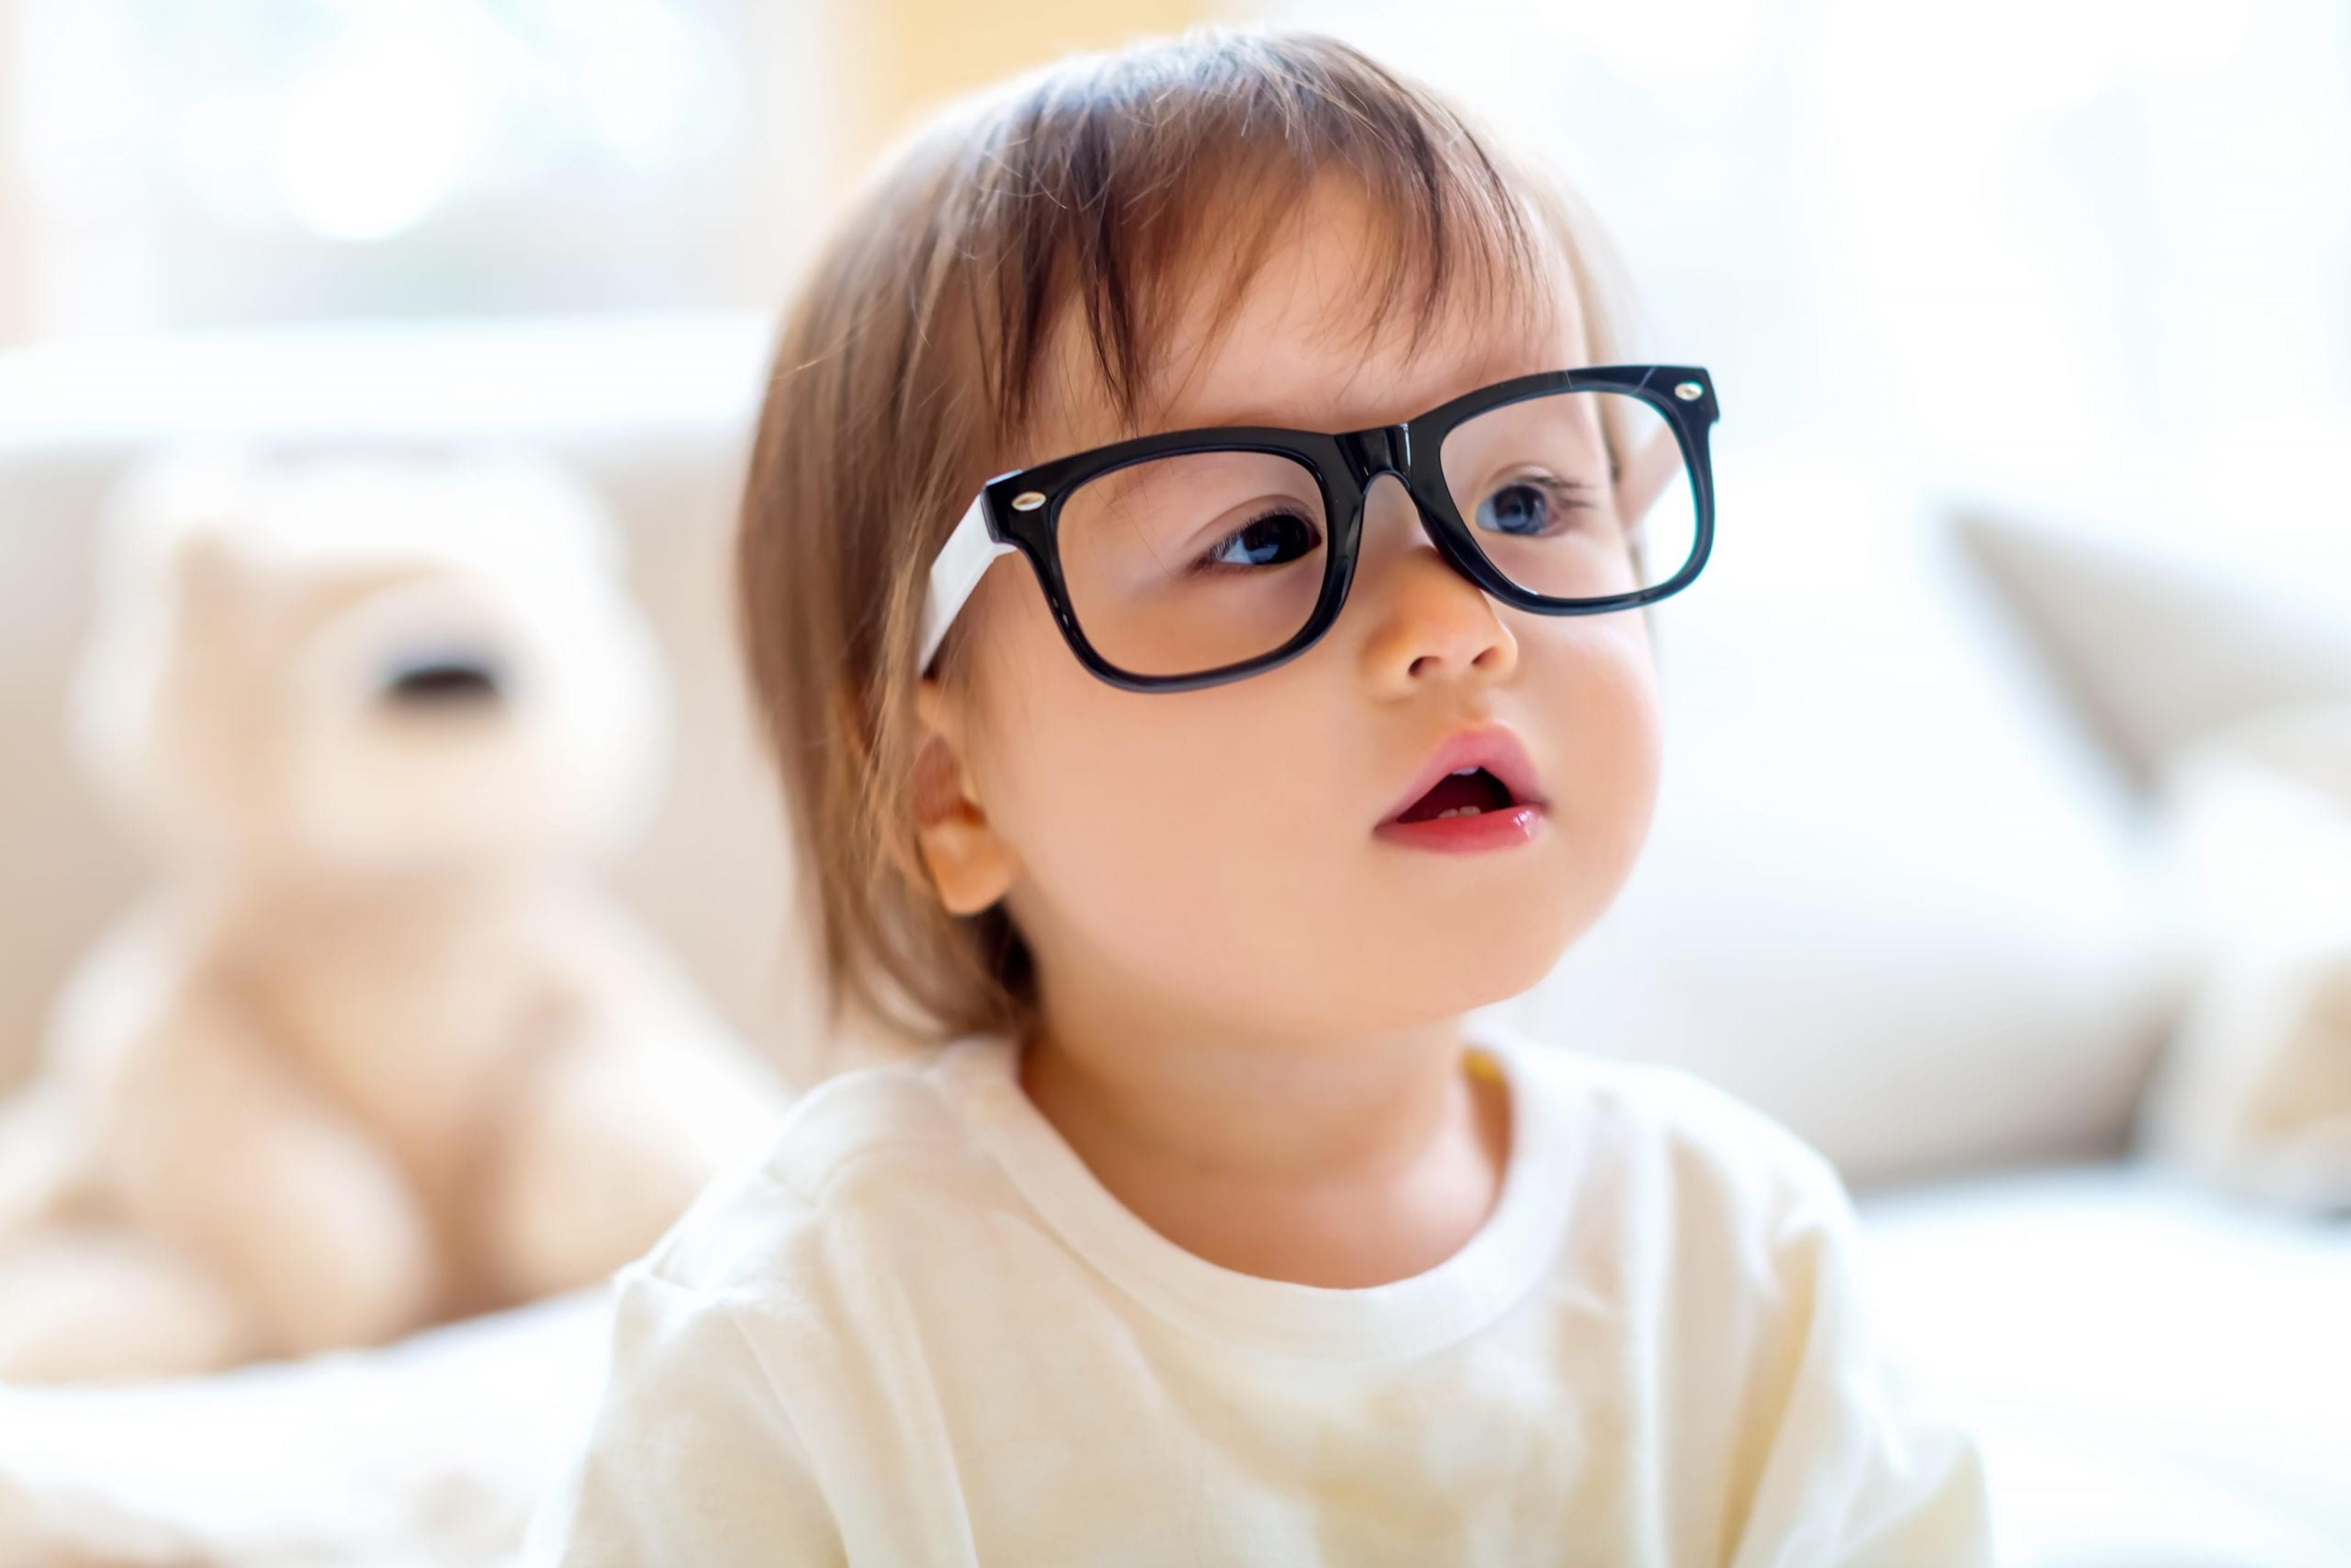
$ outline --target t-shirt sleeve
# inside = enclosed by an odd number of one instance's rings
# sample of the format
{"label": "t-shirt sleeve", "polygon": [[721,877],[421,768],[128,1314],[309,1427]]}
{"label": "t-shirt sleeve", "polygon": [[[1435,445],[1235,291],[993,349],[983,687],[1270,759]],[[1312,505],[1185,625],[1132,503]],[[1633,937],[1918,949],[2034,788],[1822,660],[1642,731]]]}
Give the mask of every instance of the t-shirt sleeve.
{"label": "t-shirt sleeve", "polygon": [[726,1302],[638,1268],[621,1274],[607,1386],[582,1451],[532,1516],[518,1568],[706,1568],[845,1563],[846,1556],[800,1437],[733,1311]]}
{"label": "t-shirt sleeve", "polygon": [[1792,1139],[1792,1198],[1782,1210],[1771,1244],[1787,1309],[1779,1337],[1781,1373],[1764,1383],[1770,1393],[1752,1413],[1761,1427],[1761,1467],[1726,1568],[1991,1568],[1993,1557],[1986,1475],[1973,1437],[1927,1402],[1899,1364],[1885,1358],[1866,1320],[1859,1221],[1832,1166]]}

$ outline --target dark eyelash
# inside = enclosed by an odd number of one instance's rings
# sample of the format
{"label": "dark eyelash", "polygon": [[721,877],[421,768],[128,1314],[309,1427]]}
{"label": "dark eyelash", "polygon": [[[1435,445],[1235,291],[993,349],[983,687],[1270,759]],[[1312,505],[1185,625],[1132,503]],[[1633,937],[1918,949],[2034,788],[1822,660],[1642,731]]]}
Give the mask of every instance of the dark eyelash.
{"label": "dark eyelash", "polygon": [[1238,569],[1213,559],[1214,553],[1239,534],[1269,518],[1283,516],[1296,517],[1309,528],[1314,546],[1323,542],[1323,530],[1316,519],[1291,507],[1277,505],[1238,524],[1213,541],[1192,563],[1188,570],[1190,574],[1206,574]]}
{"label": "dark eyelash", "polygon": [[1504,482],[1531,484],[1559,495],[1570,504],[1581,507],[1590,507],[1595,503],[1587,497],[1600,494],[1600,487],[1581,480],[1561,478],[1550,476],[1525,476]]}

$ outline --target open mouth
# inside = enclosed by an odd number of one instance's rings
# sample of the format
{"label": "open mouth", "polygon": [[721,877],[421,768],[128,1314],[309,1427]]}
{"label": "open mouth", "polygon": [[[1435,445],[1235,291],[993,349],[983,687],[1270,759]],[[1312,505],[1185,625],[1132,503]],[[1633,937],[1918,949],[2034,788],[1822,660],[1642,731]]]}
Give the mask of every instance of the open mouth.
{"label": "open mouth", "polygon": [[1400,824],[1477,815],[1506,809],[1518,803],[1507,785],[1482,767],[1461,768],[1446,775],[1395,819]]}
{"label": "open mouth", "polygon": [[1378,838],[1398,848],[1451,853],[1480,853],[1529,843],[1545,832],[1549,807],[1541,791],[1540,776],[1524,746],[1507,727],[1490,724],[1458,732],[1435,749],[1424,768],[1398,791],[1401,798],[1416,784],[1421,788],[1373,830]]}

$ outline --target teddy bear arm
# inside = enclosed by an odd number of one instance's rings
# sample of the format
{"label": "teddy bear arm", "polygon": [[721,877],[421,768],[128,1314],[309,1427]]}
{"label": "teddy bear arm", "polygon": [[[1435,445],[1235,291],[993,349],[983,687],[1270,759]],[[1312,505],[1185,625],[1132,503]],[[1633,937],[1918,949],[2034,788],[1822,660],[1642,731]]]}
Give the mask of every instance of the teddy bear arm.
{"label": "teddy bear arm", "polygon": [[73,1197],[82,1160],[64,1090],[55,1082],[41,1079],[0,1097],[0,1241],[55,1218]]}
{"label": "teddy bear arm", "polygon": [[254,1323],[211,1270],[152,1238],[113,1224],[56,1222],[0,1239],[0,1384],[94,1381],[193,1375],[218,1370],[251,1355]]}
{"label": "teddy bear arm", "polygon": [[632,1014],[599,1019],[539,1062],[517,1115],[507,1128],[485,1197],[485,1233],[505,1291],[513,1299],[528,1300],[597,1281],[651,1248],[717,1171],[762,1148],[782,1119],[787,1099],[781,1085],[730,1040],[708,1036],[685,1016],[661,1019]]}
{"label": "teddy bear arm", "polygon": [[251,1020],[232,1006],[197,999],[161,1023],[114,1084],[109,1146],[119,1200],[131,1224],[211,1266],[255,1316],[268,1350],[294,1356],[349,1344],[379,1343],[428,1322],[441,1291],[441,1264],[427,1213],[391,1156],[299,1076]]}

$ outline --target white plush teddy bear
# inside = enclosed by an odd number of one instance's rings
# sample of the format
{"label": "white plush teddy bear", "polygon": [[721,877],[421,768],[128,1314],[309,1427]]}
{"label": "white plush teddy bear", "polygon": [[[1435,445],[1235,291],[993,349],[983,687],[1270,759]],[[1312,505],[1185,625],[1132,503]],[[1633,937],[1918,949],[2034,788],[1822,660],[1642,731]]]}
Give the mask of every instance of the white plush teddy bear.
{"label": "white plush teddy bear", "polygon": [[413,457],[277,463],[179,458],[134,479],[110,517],[97,613],[72,710],[82,757],[164,863],[161,883],[89,956],[58,1002],[36,1079],[0,1110],[0,1381],[157,1375],[386,1340],[434,1322],[593,1281],[650,1246],[720,1165],[755,1152],[779,1119],[785,1094],[591,873],[647,816],[661,768],[664,710],[652,638],[624,591],[613,529],[585,487],[533,461]]}

